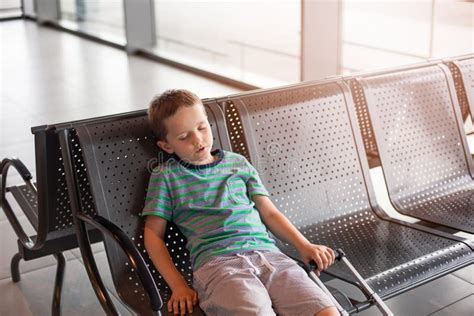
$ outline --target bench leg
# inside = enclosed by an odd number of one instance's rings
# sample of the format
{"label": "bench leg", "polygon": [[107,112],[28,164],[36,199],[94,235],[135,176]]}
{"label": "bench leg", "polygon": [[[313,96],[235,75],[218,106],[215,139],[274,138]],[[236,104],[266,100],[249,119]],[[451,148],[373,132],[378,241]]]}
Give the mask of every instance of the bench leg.
{"label": "bench leg", "polygon": [[19,282],[21,278],[20,275],[19,267],[19,263],[22,258],[21,254],[19,253],[17,253],[12,257],[11,262],[11,269],[12,281],[16,283],[17,282]]}
{"label": "bench leg", "polygon": [[52,315],[55,316],[59,316],[61,313],[61,308],[60,304],[61,300],[61,295],[64,276],[65,266],[65,259],[63,254],[62,253],[58,253],[53,255],[55,256],[55,257],[58,262],[54,290],[52,306]]}

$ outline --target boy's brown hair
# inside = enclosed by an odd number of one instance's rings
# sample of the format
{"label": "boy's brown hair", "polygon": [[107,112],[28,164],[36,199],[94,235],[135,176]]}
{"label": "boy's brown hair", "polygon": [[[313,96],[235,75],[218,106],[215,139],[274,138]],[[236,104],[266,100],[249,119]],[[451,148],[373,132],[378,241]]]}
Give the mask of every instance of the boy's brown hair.
{"label": "boy's brown hair", "polygon": [[167,90],[161,94],[154,97],[151,102],[148,109],[148,118],[153,131],[159,140],[164,141],[166,138],[168,132],[165,125],[165,120],[175,114],[180,107],[189,107],[197,104],[202,106],[202,103],[199,97],[195,94],[187,90],[181,89],[170,89],[172,90]]}

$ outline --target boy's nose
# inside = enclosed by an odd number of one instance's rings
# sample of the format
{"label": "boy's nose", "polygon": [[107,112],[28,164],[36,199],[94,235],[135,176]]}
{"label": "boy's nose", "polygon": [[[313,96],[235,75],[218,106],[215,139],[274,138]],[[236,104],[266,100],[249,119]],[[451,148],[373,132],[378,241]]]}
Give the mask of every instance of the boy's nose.
{"label": "boy's nose", "polygon": [[195,134],[192,140],[194,142],[192,142],[194,146],[197,146],[201,144],[202,140],[202,139],[199,135]]}

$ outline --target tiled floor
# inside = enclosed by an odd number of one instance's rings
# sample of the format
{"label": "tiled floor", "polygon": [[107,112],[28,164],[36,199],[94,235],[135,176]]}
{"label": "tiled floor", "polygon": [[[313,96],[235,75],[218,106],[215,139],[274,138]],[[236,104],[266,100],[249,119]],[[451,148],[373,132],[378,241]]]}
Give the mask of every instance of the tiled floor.
{"label": "tiled floor", "polygon": [[[200,97],[212,97],[237,92],[233,88],[166,66],[144,59],[127,55],[122,51],[89,41],[26,21],[0,22],[0,72],[1,76],[0,105],[0,158],[15,155],[22,159],[31,170],[35,171],[33,140],[30,130],[31,126],[122,112],[145,108],[153,95],[168,88],[184,87],[197,92]],[[48,257],[20,263],[22,280],[16,284],[11,281],[10,260],[16,251],[16,237],[4,214],[0,211],[0,315],[46,315],[50,313],[56,259]],[[387,301],[397,315],[472,315],[474,308],[474,267],[470,266]],[[64,253],[67,260],[62,303],[64,315],[100,315],[104,314],[91,288],[78,251],[74,250]],[[107,275],[104,279],[114,298],[118,300],[112,286],[102,245],[94,245],[96,258],[103,273]],[[378,315],[377,309],[371,308],[360,315]],[[19,177],[12,174],[11,183],[19,182]],[[122,314],[130,314],[127,309],[121,305],[120,310]],[[20,216],[21,223],[27,225],[26,217]],[[379,176],[374,169],[374,177]]]}

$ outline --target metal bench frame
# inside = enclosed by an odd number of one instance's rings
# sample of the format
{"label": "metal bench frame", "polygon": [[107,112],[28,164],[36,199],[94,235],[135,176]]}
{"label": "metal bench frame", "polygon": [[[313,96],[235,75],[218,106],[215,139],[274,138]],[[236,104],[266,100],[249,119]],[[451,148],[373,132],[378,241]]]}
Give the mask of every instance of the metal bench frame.
{"label": "metal bench frame", "polygon": [[[62,252],[79,247],[73,226],[73,218],[70,209],[58,138],[50,126],[45,125],[32,128],[35,141],[36,174],[37,184],[32,182],[33,177],[26,166],[18,158],[4,158],[0,165],[0,192],[1,196],[0,205],[18,238],[18,253],[14,255],[11,261],[11,271],[13,283],[21,280],[19,265],[21,260],[31,260],[53,254],[57,261],[57,268],[52,301],[52,315],[61,315],[61,294],[66,260]],[[7,192],[10,192],[37,233],[35,236],[29,236],[20,223],[9,201]],[[24,181],[23,185],[7,187],[8,171],[13,167],[18,172]],[[91,232],[91,242],[101,241],[100,235],[95,232]]]}
{"label": "metal bench frame", "polygon": [[[140,235],[136,240],[134,235],[123,231],[123,227],[117,227],[105,211],[109,208],[106,194],[96,174],[102,172],[97,163],[88,159],[96,159],[102,151],[97,149],[91,137],[91,128],[96,127],[101,131],[101,125],[120,121],[121,119],[144,117],[144,111],[114,115],[71,124],[55,125],[55,131],[59,136],[66,169],[66,175],[81,251],[88,273],[97,295],[105,311],[109,314],[118,314],[107,293],[107,289],[100,278],[87,236],[86,223],[95,227],[105,234],[105,243],[109,262],[116,260],[130,263],[122,272],[134,285],[128,289],[136,294],[121,293],[120,281],[114,278],[115,287],[126,304],[143,313],[159,314],[163,304],[161,296],[169,295],[169,291],[158,291],[163,285],[163,280],[157,276],[157,272],[149,269],[151,262],[148,257],[141,254],[145,251]],[[453,251],[464,251],[463,258],[447,268],[442,268],[429,276],[420,280],[416,280],[407,286],[383,293],[382,298],[387,299],[472,263],[472,245],[462,238],[439,232],[429,228],[397,220],[389,217],[376,204],[370,183],[363,145],[357,126],[354,110],[349,107],[347,110],[350,115],[351,129],[357,148],[357,152],[372,212],[377,220],[389,223],[391,227],[404,227],[396,230],[405,230],[444,240],[453,244]],[[220,120],[225,120],[229,129],[229,136],[232,149],[250,158],[255,154],[255,143],[249,133],[242,133],[243,129],[250,130],[247,120],[234,120],[241,115],[228,113],[229,106],[225,103],[230,100],[258,94],[275,92],[331,83],[332,81],[318,81],[281,88],[240,94],[217,100],[207,100],[206,103],[211,104],[214,110],[218,112],[217,103],[222,107],[225,113]],[[94,205],[98,215],[83,215],[81,197],[89,189],[94,196]],[[328,270],[329,275],[340,278],[357,286],[361,285],[346,273],[335,270]],[[369,307],[374,303],[370,298],[363,302],[352,301],[356,304],[350,312],[356,312]],[[346,100],[351,100],[349,88],[338,81]],[[172,226],[167,232],[172,239],[175,235],[179,240],[181,236]],[[136,295],[139,299],[134,302],[127,295]],[[85,151],[80,147],[84,140],[87,144]],[[83,162],[81,154],[86,154],[89,158]],[[221,128],[219,134],[225,137],[225,130]],[[135,216],[142,209],[136,209],[131,216]],[[287,253],[296,258],[289,248]],[[356,261],[356,268],[360,269],[360,264]],[[111,266],[111,270],[117,269]]]}

